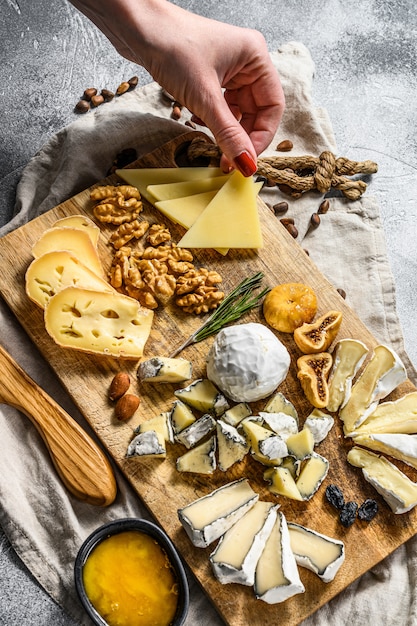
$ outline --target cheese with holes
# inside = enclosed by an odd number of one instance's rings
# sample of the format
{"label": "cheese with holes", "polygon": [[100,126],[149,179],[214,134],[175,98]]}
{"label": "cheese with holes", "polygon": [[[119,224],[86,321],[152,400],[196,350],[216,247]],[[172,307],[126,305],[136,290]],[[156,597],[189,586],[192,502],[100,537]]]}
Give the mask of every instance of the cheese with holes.
{"label": "cheese with holes", "polygon": [[252,409],[246,402],[242,402],[232,407],[225,411],[225,412],[222,416],[223,421],[233,426],[237,426],[244,418],[249,417],[252,413]]}
{"label": "cheese with holes", "polygon": [[262,236],[258,212],[256,194],[253,177],[245,178],[239,171],[234,171],[203,212],[180,240],[177,246],[185,248],[244,248],[257,249],[263,246]]}
{"label": "cheese with holes", "polygon": [[176,182],[156,185],[149,185],[147,188],[148,193],[157,201],[171,200],[185,197],[210,191],[217,191],[229,180],[230,174],[213,177],[207,177],[202,179]]}
{"label": "cheese with holes", "polygon": [[213,474],[217,467],[216,456],[216,437],[214,436],[208,440],[196,446],[181,456],[178,457],[176,461],[176,467],[177,471],[182,472],[201,474]]}
{"label": "cheese with holes", "polygon": [[264,478],[268,483],[268,488],[271,493],[287,497],[294,500],[303,501],[303,498],[299,491],[290,468],[277,466],[279,467],[272,467],[264,472]]}
{"label": "cheese with holes", "polygon": [[353,386],[349,400],[339,414],[344,424],[344,434],[348,435],[362,424],[375,409],[379,401],[391,393],[396,387],[407,379],[405,367],[396,353],[390,348],[384,345],[377,345],[370,360],[366,365],[360,376]]}
{"label": "cheese with holes", "polygon": [[368,353],[368,349],[364,343],[358,340],[352,339],[342,339],[337,343],[333,352],[333,364],[330,372],[328,381],[329,391],[329,399],[326,409],[331,412],[335,412],[344,406],[349,399],[353,380],[363,363]]}
{"label": "cheese with holes", "polygon": [[348,462],[352,465],[361,468],[365,480],[371,484],[384,499],[395,514],[401,514],[407,512],[416,506],[417,502],[417,484],[412,481],[393,464],[385,458],[374,453],[355,446],[349,452],[347,456]]}
{"label": "cheese with holes", "polygon": [[27,270],[25,276],[25,284],[26,292],[30,299],[43,309],[50,298],[63,288],[71,286],[114,293],[115,291],[106,280],[105,280],[86,266],[77,258],[67,251],[53,251],[44,254],[32,261]]}
{"label": "cheese with holes", "polygon": [[329,461],[317,453],[313,452],[303,465],[296,481],[297,488],[303,500],[309,501],[318,490],[327,475],[329,467]]}
{"label": "cheese with holes", "polygon": [[191,503],[178,511],[179,519],[191,541],[196,547],[206,547],[220,537],[240,519],[258,501],[259,496],[251,487],[248,480],[243,478],[225,485]]}
{"label": "cheese with holes", "polygon": [[277,518],[260,557],[256,568],[254,590],[257,598],[269,604],[280,603],[297,594],[302,593],[306,590],[300,579],[297,564],[291,548],[288,526],[284,515],[278,510]]}
{"label": "cheese with holes", "polygon": [[332,428],[334,424],[334,418],[327,414],[316,408],[309,414],[304,423],[304,427],[309,429],[313,436],[315,446],[321,443],[325,439]]}
{"label": "cheese with holes", "polygon": [[194,381],[186,387],[177,390],[173,393],[177,398],[199,411],[213,413],[216,417],[221,415],[230,407],[226,399],[210,380],[203,378]]}
{"label": "cheese with holes", "polygon": [[307,428],[303,428],[303,429],[295,434],[291,435],[286,439],[286,443],[288,450],[288,454],[293,455],[297,460],[302,460],[308,457],[313,453],[314,447],[314,438],[311,430]]}
{"label": "cheese with holes", "polygon": [[223,173],[220,168],[210,167],[174,167],[172,168],[164,168],[122,169],[116,170],[116,174],[126,182],[139,190],[140,194],[150,202],[154,202],[155,198],[147,191],[147,187],[151,185],[167,184],[176,182],[180,182],[221,176]]}
{"label": "cheese with holes", "polygon": [[357,434],[352,437],[355,444],[378,452],[382,452],[411,466],[417,469],[417,435],[392,433],[370,433],[366,434]]}
{"label": "cheese with holes", "polygon": [[216,422],[210,414],[205,414],[199,418],[180,432],[176,437],[177,441],[189,449],[193,447],[216,428]]}
{"label": "cheese with holes", "polygon": [[367,418],[356,431],[358,433],[370,432],[375,433],[408,433],[410,434],[417,433],[417,391],[407,394],[395,401],[381,403],[377,407]]}
{"label": "cheese with holes", "polygon": [[165,442],[162,436],[154,430],[147,430],[149,431],[142,432],[135,436],[133,440],[130,443],[127,450],[126,457],[155,458],[166,458],[166,451]]}
{"label": "cheese with holes", "polygon": [[235,427],[219,419],[216,424],[217,434],[218,460],[218,466],[221,471],[227,471],[231,466],[240,461],[245,457],[249,449],[246,439],[243,435],[241,435]]}
{"label": "cheese with holes", "polygon": [[180,358],[174,358],[155,356],[140,363],[137,370],[137,379],[142,382],[173,383],[183,382],[192,378],[192,363],[186,359]]}
{"label": "cheese with holes", "polygon": [[314,572],[322,580],[327,583],[333,580],[344,561],[345,557],[344,542],[332,538],[295,523],[289,522],[288,526],[291,544],[291,548],[299,565]]}
{"label": "cheese with holes", "polygon": [[160,414],[141,423],[135,430],[137,434],[149,431],[153,431],[157,433],[159,440],[161,436],[161,438],[165,441],[172,443],[174,443],[174,436],[172,427],[169,415],[169,412],[161,412]]}
{"label": "cheese with holes", "polygon": [[109,293],[83,289],[75,287],[67,287],[54,295],[48,302],[45,308],[45,326],[48,333],[60,346],[77,349],[86,352],[121,358],[128,358],[139,359],[143,354],[145,345],[150,333],[153,319],[153,312],[143,307],[134,299],[116,292]]}
{"label": "cheese with holes", "polygon": [[69,227],[74,228],[85,229],[89,236],[94,246],[97,247],[99,238],[100,230],[99,228],[91,219],[84,215],[71,215],[66,217],[61,218],[54,222],[53,227]]}
{"label": "cheese with holes", "polygon": [[44,232],[36,242],[32,248],[32,255],[37,258],[49,252],[64,250],[70,253],[78,259],[91,270],[101,278],[105,277],[104,271],[95,246],[94,246],[88,233],[85,229],[65,227],[52,227]]}
{"label": "cheese with holes", "polygon": [[222,536],[216,548],[210,555],[210,562],[215,576],[222,584],[237,583],[249,586],[254,584],[256,567],[269,535],[276,521],[278,506],[268,502],[259,501]]}
{"label": "cheese with holes", "polygon": [[170,419],[174,433],[174,435],[178,435],[181,431],[188,427],[196,421],[196,417],[190,408],[183,402],[179,400],[174,402],[170,411]]}

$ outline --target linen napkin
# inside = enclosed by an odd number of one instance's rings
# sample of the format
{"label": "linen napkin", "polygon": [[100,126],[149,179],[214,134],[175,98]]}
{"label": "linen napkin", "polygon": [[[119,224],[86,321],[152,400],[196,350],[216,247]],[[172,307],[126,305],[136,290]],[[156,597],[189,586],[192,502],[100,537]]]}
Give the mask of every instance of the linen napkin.
{"label": "linen napkin", "polygon": [[[43,588],[79,625],[90,624],[80,605],[73,584],[73,565],[78,548],[89,533],[98,526],[113,519],[132,516],[150,518],[149,514],[127,482],[116,469],[119,490],[116,502],[104,510],[80,502],[68,494],[58,478],[39,435],[26,418],[10,407],[0,406],[0,524],[16,552]],[[135,148],[139,157],[189,129],[184,123],[191,117],[185,110],[179,122],[171,120],[171,110],[157,84],[149,83],[81,117],[52,137],[24,169],[17,191],[14,218],[0,231],[3,235],[105,177],[117,153],[126,148]],[[330,211],[322,217],[320,228],[309,230],[310,215],[318,209],[322,196],[312,193],[295,200],[282,195],[279,190],[265,187],[261,195],[269,205],[284,199],[289,202],[289,213],[295,218],[299,232],[298,239],[320,269],[335,286],[346,291],[347,301],[379,340],[389,343],[402,357],[412,380],[417,381],[417,377],[403,348],[402,336],[395,308],[395,289],[388,264],[377,202],[369,194],[354,203],[339,197],[330,198]],[[305,621],[305,625],[344,624],[360,625],[370,615],[381,623],[403,625],[416,623],[417,540],[413,539]],[[318,154],[324,150],[337,151],[331,123],[325,110],[314,105],[312,98],[314,64],[304,44],[290,42],[271,55],[283,83],[287,105],[282,123],[266,154],[275,154],[275,145],[284,138],[294,142],[293,154]],[[4,346],[33,378],[90,432],[89,428],[49,367],[29,340],[4,303],[0,301],[0,315]],[[186,625],[222,625],[222,620],[190,573],[191,605]],[[363,298],[363,283],[367,284],[367,299]]]}

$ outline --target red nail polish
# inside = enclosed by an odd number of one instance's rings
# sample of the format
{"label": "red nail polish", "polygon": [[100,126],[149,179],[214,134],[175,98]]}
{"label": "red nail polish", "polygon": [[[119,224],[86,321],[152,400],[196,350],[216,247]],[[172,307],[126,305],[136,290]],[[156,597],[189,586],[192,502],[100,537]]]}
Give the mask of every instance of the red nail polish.
{"label": "red nail polish", "polygon": [[257,170],[257,165],[253,159],[247,151],[243,151],[242,153],[237,156],[234,160],[236,166],[242,174],[246,177],[252,176]]}

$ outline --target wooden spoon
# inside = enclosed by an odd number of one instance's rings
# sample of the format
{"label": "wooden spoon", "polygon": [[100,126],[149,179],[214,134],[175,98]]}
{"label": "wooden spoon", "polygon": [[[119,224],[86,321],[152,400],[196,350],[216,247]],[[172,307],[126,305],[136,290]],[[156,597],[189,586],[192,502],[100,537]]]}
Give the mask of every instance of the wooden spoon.
{"label": "wooden spoon", "polygon": [[117,490],[116,481],[110,462],[101,450],[74,419],[66,412],[26,374],[7,352],[0,345],[0,403],[5,403],[16,408],[27,416],[35,426],[44,440],[56,469],[65,486],[77,498],[90,504],[106,506],[114,501]]}

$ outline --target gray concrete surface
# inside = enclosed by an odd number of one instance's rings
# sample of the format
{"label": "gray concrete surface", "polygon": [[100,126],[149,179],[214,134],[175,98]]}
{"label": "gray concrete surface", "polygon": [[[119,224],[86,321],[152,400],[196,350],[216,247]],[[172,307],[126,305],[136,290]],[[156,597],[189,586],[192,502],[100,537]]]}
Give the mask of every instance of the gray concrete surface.
{"label": "gray concrete surface", "polygon": [[[380,172],[373,178],[369,192],[376,196],[380,203],[388,254],[397,287],[397,304],[408,353],[417,367],[417,200],[417,66],[417,17],[413,0],[352,0],[348,3],[335,0],[317,0],[313,2],[298,0],[245,0],[222,2],[211,0],[180,0],[177,4],[201,14],[239,25],[254,27],[262,31],[271,51],[290,40],[301,41],[309,48],[316,66],[313,97],[316,104],[328,109],[341,154],[352,158],[377,160]],[[65,0],[1,0],[0,41],[0,120],[0,225],[5,223],[12,217],[15,187],[22,169],[31,157],[53,133],[74,120],[73,107],[85,88],[92,85],[110,88],[134,74],[139,74],[141,85],[151,80],[146,72],[121,58],[102,35]],[[73,624],[36,584],[15,555],[4,536],[0,535],[0,626],[29,625],[73,626]]]}

